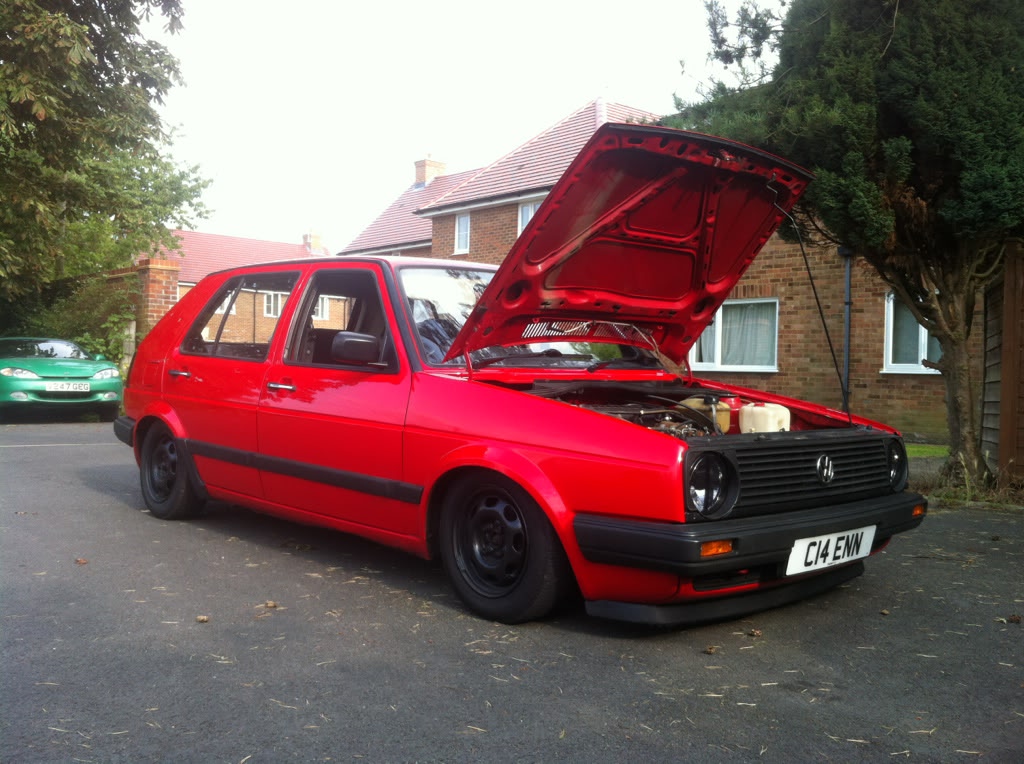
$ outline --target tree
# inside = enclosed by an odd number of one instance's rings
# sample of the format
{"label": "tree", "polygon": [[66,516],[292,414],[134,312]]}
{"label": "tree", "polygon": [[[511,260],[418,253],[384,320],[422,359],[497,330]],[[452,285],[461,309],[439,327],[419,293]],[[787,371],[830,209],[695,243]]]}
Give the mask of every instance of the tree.
{"label": "tree", "polygon": [[155,108],[179,78],[177,62],[163,46],[143,38],[139,22],[155,10],[166,18],[169,31],[180,29],[180,0],[6,0],[0,6],[0,301],[10,305],[40,294],[48,283],[129,263],[138,253],[175,244],[167,224],[186,228],[205,212],[198,198],[206,184],[194,168],[176,167],[165,153],[171,144]]}
{"label": "tree", "polygon": [[[951,450],[946,476],[982,484],[992,480],[981,451],[980,394],[973,379],[970,341],[977,294],[1001,275],[1007,243],[1024,233],[1024,5],[1017,0],[793,0],[785,14],[744,2],[745,15],[730,25],[719,1],[706,2],[716,59],[728,67],[743,66],[748,76],[735,88],[715,81],[703,103],[680,104],[675,125],[731,137],[784,156],[811,169],[817,175],[796,213],[796,226],[833,243],[847,246],[864,258],[941,346],[941,360],[928,365],[942,372],[946,388]],[[749,76],[752,62],[763,62],[768,53],[777,54],[777,62],[760,81]]]}

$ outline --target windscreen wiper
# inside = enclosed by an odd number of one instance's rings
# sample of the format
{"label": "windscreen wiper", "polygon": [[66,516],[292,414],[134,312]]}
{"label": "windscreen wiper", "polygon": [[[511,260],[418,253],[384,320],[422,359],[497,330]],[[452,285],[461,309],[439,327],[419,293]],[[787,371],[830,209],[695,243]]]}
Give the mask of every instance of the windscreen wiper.
{"label": "windscreen wiper", "polygon": [[537,358],[549,358],[583,360],[594,358],[588,354],[565,354],[555,348],[549,348],[542,351],[538,351],[521,353],[512,353],[489,357],[480,360],[475,363],[475,368],[480,368],[510,360]]}
{"label": "windscreen wiper", "polygon": [[661,363],[656,358],[639,356],[630,358],[623,357],[598,361],[587,366],[586,371],[591,373],[608,368],[638,368],[661,367]]}

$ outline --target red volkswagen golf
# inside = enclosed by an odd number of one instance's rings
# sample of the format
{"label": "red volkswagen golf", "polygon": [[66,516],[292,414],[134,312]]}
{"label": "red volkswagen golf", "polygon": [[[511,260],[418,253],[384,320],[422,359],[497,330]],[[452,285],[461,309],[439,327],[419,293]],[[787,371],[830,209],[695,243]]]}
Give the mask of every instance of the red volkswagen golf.
{"label": "red volkswagen golf", "polygon": [[806,172],[782,159],[721,139],[650,126],[607,125],[598,130],[545,200],[499,269],[467,262],[375,257],[327,258],[258,265],[211,274],[183,297],[143,340],[129,373],[117,436],[135,450],[145,505],[160,519],[187,519],[210,498],[359,535],[441,561],[464,604],[483,617],[511,623],[542,617],[577,590],[593,615],[639,622],[691,623],[737,616],[820,592],[861,574],[865,558],[923,520],[925,499],[907,491],[907,460],[900,434],[885,426],[801,401],[695,378],[686,367],[687,354],[732,288],[811,180]]}

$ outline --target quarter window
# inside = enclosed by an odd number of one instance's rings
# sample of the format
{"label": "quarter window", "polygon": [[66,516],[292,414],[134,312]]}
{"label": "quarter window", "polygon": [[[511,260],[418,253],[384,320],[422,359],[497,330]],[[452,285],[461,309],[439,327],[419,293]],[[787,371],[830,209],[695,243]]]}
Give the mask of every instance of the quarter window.
{"label": "quarter window", "polygon": [[896,298],[892,292],[886,298],[884,373],[939,374],[937,370],[925,367],[922,363],[923,359],[936,363],[941,357],[941,349],[937,340],[932,336],[918,323],[910,309]]}
{"label": "quarter window", "polygon": [[455,231],[455,245],[454,254],[464,254],[469,252],[470,242],[470,218],[469,214],[464,214],[456,216]]}
{"label": "quarter window", "polygon": [[725,302],[717,313],[711,325],[706,328],[690,352],[690,366],[696,370],[711,370],[765,372],[777,372],[778,303],[776,299],[762,300],[734,300]]}

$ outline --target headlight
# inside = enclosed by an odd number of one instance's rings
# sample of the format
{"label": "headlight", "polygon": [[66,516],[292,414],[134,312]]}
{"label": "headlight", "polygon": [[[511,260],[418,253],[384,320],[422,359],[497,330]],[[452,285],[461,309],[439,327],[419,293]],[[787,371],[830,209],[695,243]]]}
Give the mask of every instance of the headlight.
{"label": "headlight", "polygon": [[120,376],[118,369],[114,368],[106,368],[95,373],[92,378],[95,379],[104,379],[115,378]]}
{"label": "headlight", "polygon": [[895,439],[891,439],[886,446],[887,465],[891,487],[896,491],[904,490],[909,476],[908,461],[902,441]]}
{"label": "headlight", "polygon": [[0,375],[10,377],[24,379],[40,379],[39,375],[31,371],[15,367],[6,367],[1,369],[0,370]]}
{"label": "headlight", "polygon": [[690,464],[686,478],[687,502],[691,509],[703,516],[710,518],[723,515],[731,508],[735,500],[734,482],[731,478],[732,471],[730,465],[723,456],[717,453],[710,452],[697,455]]}

